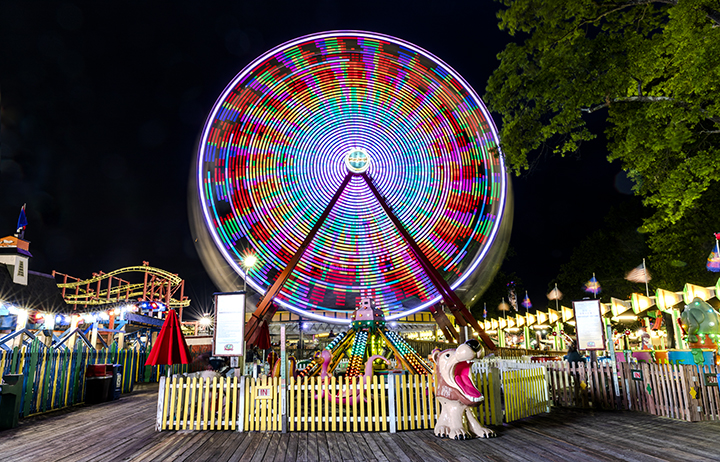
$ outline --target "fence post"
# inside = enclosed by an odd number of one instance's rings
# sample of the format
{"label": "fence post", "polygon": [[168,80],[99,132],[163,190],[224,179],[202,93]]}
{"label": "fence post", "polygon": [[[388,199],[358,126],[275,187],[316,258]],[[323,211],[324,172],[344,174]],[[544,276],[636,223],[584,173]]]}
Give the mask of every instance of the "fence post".
{"label": "fence post", "polygon": [[396,433],[397,431],[396,401],[395,384],[394,375],[388,375],[388,402],[389,410],[388,414],[390,427],[389,427],[390,433]]}
{"label": "fence post", "polygon": [[493,425],[502,425],[503,418],[502,411],[501,388],[501,374],[499,368],[492,366],[488,371],[491,378],[491,385],[493,389],[493,401],[491,404],[493,409],[492,414]]}
{"label": "fence post", "polygon": [[25,387],[24,406],[22,410],[22,415],[27,417],[30,413],[33,400],[33,392],[36,379],[36,371],[38,362],[39,350],[39,339],[33,339],[29,348],[29,365],[27,373],[27,377],[25,377]]}
{"label": "fence post", "polygon": [[550,412],[551,410],[550,398],[549,389],[550,384],[548,370],[543,364],[541,368],[543,372],[545,382],[542,387],[542,395],[544,402],[545,412]]}
{"label": "fence post", "polygon": [[162,425],[163,405],[164,401],[165,387],[165,382],[166,378],[165,376],[161,376],[159,384],[158,395],[158,399],[156,419],[156,431],[161,431]]}
{"label": "fence post", "polygon": [[70,366],[73,370],[71,377],[71,385],[73,392],[71,399],[73,404],[84,400],[85,368],[87,364],[82,361],[83,357],[83,352],[87,349],[82,342],[77,342],[74,346],[76,358],[74,364],[72,361],[73,353],[71,350],[71,359]]}
{"label": "fence post", "polygon": [[550,371],[550,366],[542,365],[543,370],[545,374],[545,390],[544,390],[546,402],[546,412],[550,412],[551,402],[551,393],[552,381],[551,377],[552,375]]}
{"label": "fence post", "polygon": [[21,348],[16,346],[12,349],[10,365],[10,369],[9,374],[17,374],[20,360],[20,356],[22,353]]}
{"label": "fence post", "polygon": [[679,367],[683,369],[689,395],[689,404],[691,421],[698,421],[702,420],[701,393],[700,385],[697,374],[696,375],[697,370],[695,365],[679,365]]}
{"label": "fence post", "polygon": [[244,430],[245,397],[246,376],[242,375],[240,379],[238,387],[238,413],[237,432],[243,432]]}

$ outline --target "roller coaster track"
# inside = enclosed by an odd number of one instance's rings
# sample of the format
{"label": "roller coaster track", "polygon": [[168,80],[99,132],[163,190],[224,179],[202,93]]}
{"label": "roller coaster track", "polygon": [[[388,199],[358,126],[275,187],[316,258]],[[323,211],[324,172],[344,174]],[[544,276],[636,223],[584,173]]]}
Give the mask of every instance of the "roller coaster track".
{"label": "roller coaster track", "polygon": [[[121,268],[107,273],[94,273],[92,278],[84,280],[53,271],[53,276],[60,277],[64,280],[56,285],[61,289],[65,302],[71,305],[95,306],[122,302],[143,301],[156,301],[161,302],[173,308],[187,307],[191,302],[184,294],[184,280],[177,275],[161,269],[149,266],[145,261],[144,265]],[[144,282],[132,283],[118,277],[128,273],[143,273]],[[178,299],[174,297],[179,290]]]}

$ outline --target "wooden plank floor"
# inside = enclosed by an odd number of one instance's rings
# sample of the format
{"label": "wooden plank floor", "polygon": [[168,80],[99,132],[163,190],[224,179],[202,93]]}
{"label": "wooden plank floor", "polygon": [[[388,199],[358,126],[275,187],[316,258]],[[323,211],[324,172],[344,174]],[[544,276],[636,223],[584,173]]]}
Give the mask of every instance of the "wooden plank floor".
{"label": "wooden plank floor", "polygon": [[388,433],[254,433],[183,431],[154,432],[154,424],[157,388],[143,386],[119,401],[92,406],[83,406],[23,420],[19,428],[0,432],[0,460],[15,461],[241,461],[264,462],[301,461],[324,462],[358,461],[419,462],[452,461],[466,462],[483,461],[697,461],[720,460],[720,422],[689,423],[632,412],[597,412],[556,408],[550,413],[496,428],[499,438],[458,441],[435,438],[431,431],[404,432],[392,435]]}

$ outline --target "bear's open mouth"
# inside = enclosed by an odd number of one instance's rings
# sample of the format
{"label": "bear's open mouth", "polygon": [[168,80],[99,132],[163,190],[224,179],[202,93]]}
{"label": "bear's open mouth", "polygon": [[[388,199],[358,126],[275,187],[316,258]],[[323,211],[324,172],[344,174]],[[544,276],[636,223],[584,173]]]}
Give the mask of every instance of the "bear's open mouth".
{"label": "bear's open mouth", "polygon": [[457,363],[454,369],[455,381],[457,385],[468,398],[475,402],[481,401],[483,397],[482,393],[476,388],[470,376],[471,364],[469,361],[462,361]]}

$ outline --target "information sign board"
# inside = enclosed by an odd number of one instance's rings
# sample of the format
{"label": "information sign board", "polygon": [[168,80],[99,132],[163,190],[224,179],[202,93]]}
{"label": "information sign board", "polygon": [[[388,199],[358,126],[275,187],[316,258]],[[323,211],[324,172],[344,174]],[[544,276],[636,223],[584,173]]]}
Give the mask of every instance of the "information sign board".
{"label": "information sign board", "polygon": [[213,354],[216,356],[244,356],[245,312],[244,313],[245,302],[245,292],[235,292],[233,293],[215,293],[215,326],[214,331]]}
{"label": "information sign board", "polygon": [[605,345],[604,328],[599,300],[584,300],[572,302],[575,315],[578,349],[581,350],[605,350]]}

